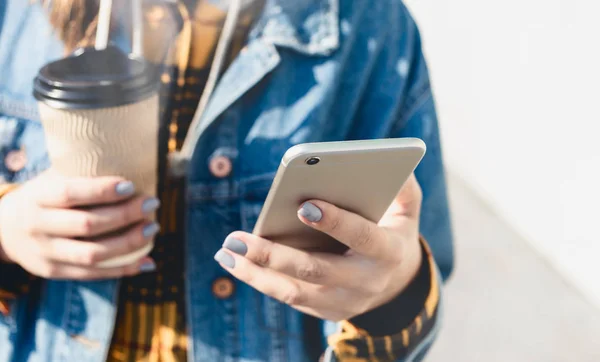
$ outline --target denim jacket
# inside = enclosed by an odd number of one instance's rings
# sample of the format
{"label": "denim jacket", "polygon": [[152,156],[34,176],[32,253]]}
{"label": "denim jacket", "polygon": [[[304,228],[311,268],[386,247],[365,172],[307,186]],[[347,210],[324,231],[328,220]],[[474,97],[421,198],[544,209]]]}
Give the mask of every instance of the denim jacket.
{"label": "denim jacket", "polygon": [[[283,154],[292,145],[308,142],[396,137],[418,137],[426,142],[428,150],[416,173],[424,194],[420,231],[428,241],[443,280],[450,274],[453,261],[452,238],[437,120],[428,74],[416,25],[400,0],[268,0],[262,15],[253,28],[245,48],[224,73],[202,119],[208,125],[199,142],[190,165],[186,195],[186,294],[190,340],[190,361],[308,361],[312,359],[305,336],[318,334],[324,350],[326,337],[335,331],[336,324],[324,321],[309,328],[301,313],[259,293],[243,283],[236,283],[235,295],[223,301],[211,293],[212,281],[227,274],[212,258],[232,230],[252,230]],[[36,298],[25,296],[14,301],[9,315],[0,316],[0,361],[104,361],[111,338],[115,320],[118,280],[88,282],[47,280]],[[64,55],[63,45],[51,30],[44,9],[35,2],[20,0],[0,1],[0,161],[0,183],[25,182],[50,166],[35,101],[32,95],[32,81],[40,66]],[[211,158],[227,156],[234,166],[227,178],[214,177],[209,168]],[[420,360],[433,339],[438,322],[433,329],[402,361]],[[26,164],[16,168],[7,159],[15,152],[25,152]]]}

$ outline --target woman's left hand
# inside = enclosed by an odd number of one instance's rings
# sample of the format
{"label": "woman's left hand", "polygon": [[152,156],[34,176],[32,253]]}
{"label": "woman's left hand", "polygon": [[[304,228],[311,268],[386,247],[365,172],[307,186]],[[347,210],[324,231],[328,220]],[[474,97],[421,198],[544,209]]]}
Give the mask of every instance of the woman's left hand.
{"label": "woman's left hand", "polygon": [[234,276],[263,293],[290,305],[300,311],[323,319],[335,321],[346,320],[376,308],[390,301],[400,294],[416,275],[421,263],[422,255],[419,239],[419,218],[422,192],[413,174],[398,194],[392,204],[378,224],[322,201],[312,200],[304,204],[298,212],[299,219],[306,224],[333,237],[351,249],[343,255],[305,252],[243,232],[234,232],[226,240],[221,250],[215,255],[215,259]]}

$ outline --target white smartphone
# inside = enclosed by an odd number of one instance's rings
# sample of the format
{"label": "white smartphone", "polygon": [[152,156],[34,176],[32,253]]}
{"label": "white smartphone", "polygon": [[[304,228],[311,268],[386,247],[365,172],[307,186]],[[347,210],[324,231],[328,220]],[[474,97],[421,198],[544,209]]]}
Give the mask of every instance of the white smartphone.
{"label": "white smartphone", "polygon": [[312,199],[323,200],[344,209],[358,214],[374,222],[378,222],[384,214],[403,185],[422,159],[426,151],[426,146],[422,140],[414,138],[386,139],[315,143],[300,144],[289,149],[284,156],[253,231],[254,234],[301,250],[339,253],[347,249],[342,244],[325,234],[308,227],[298,219],[297,211],[303,202]]}

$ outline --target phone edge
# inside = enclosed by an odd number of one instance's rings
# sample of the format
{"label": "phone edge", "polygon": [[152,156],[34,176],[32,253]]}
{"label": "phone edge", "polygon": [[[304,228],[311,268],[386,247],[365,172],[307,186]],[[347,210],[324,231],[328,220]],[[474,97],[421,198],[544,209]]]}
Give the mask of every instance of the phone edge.
{"label": "phone edge", "polygon": [[281,165],[287,166],[299,157],[308,157],[313,154],[325,152],[329,153],[333,153],[353,151],[358,152],[368,150],[378,151],[383,149],[406,148],[416,148],[422,150],[423,156],[426,152],[426,145],[424,141],[418,138],[389,138],[385,139],[364,140],[344,141],[305,143],[293,146],[287,150],[281,161]]}

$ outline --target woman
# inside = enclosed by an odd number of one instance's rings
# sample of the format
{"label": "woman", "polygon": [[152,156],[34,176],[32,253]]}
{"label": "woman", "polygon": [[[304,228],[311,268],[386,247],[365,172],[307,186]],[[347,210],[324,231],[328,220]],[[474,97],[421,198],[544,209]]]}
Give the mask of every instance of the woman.
{"label": "woman", "polygon": [[[91,0],[55,0],[42,3],[12,0],[0,3],[0,137],[2,157],[3,197],[0,204],[0,361],[314,361],[321,357],[339,361],[420,361],[434,339],[440,320],[440,286],[452,269],[452,241],[437,123],[428,75],[416,26],[401,1],[299,0],[246,0],[231,47],[229,62],[203,115],[210,124],[200,137],[186,178],[169,177],[166,160],[160,165],[159,199],[137,194],[130,181],[114,177],[67,179],[44,170],[50,167],[32,93],[32,80],[41,66],[93,41],[98,6]],[[300,220],[346,244],[353,251],[341,257],[303,253],[250,234],[283,153],[295,143],[386,137],[419,137],[427,143],[428,152],[415,174],[398,194],[391,208],[377,225],[321,200],[308,200],[314,218]],[[180,148],[201,95],[230,0],[189,0],[174,7],[154,3],[146,5],[145,52],[148,58],[164,60],[161,159]],[[97,263],[142,248],[156,235],[156,246],[150,255],[123,268],[101,269]],[[176,9],[181,31],[166,56],[159,50],[173,23],[165,8]],[[125,228],[124,232],[91,243],[84,240]],[[157,223],[148,221],[158,209]]]}

